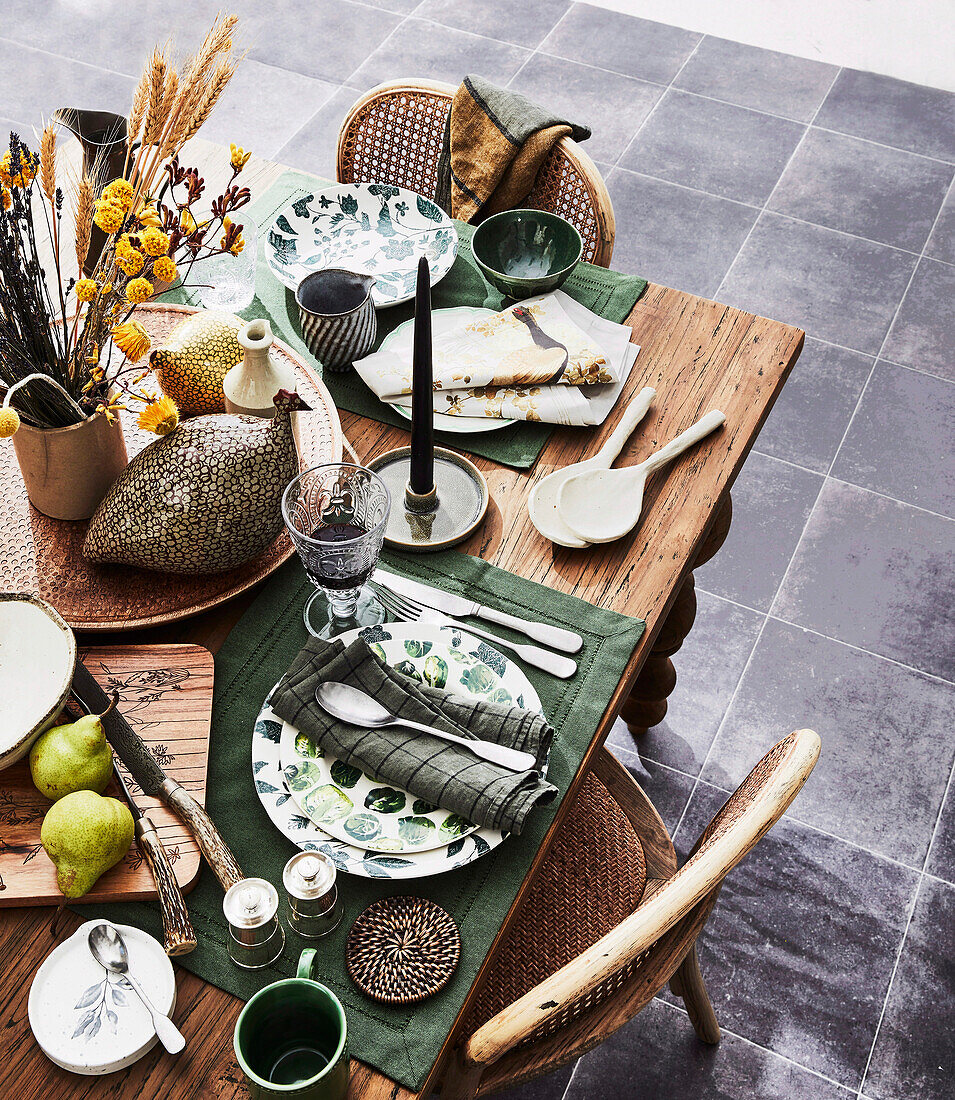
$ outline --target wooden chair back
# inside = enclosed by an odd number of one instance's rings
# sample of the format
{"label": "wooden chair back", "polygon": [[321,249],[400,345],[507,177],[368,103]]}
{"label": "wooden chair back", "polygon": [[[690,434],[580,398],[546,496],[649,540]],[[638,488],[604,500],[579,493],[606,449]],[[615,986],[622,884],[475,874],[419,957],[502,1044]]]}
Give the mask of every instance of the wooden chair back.
{"label": "wooden chair back", "polygon": [[[381,84],[361,97],[346,116],[339,135],[337,154],[337,179],[342,183],[381,182],[403,187],[427,196],[434,196],[437,179],[436,170],[446,119],[455,90],[453,85],[423,80],[404,80]],[[540,171],[526,205],[553,212],[573,223],[582,236],[584,260],[608,268],[613,250],[615,226],[612,202],[597,167],[576,142],[567,137],[559,141]]]}
{"label": "wooden chair back", "polygon": [[[632,1017],[667,981],[693,946],[727,873],[740,862],[785,811],[809,776],[819,755],[820,740],[813,730],[799,730],[786,737],[765,755],[707,826],[685,864],[665,881],[656,881],[633,913],[589,948],[477,1029],[464,1046],[456,1075],[465,1078],[497,1061],[518,1044],[544,1040],[593,1010],[605,997],[616,996],[627,982],[640,985],[626,1000]],[[653,875],[653,863],[648,852],[647,868]]]}

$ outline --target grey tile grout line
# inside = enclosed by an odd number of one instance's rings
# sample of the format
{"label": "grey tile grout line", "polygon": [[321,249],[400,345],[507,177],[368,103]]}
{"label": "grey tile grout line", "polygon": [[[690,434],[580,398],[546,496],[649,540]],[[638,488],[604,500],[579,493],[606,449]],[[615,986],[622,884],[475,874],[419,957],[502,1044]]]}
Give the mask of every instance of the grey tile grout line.
{"label": "grey tile grout line", "polygon": [[[505,87],[510,88],[515,80],[529,63],[539,52],[541,47],[546,40],[557,28],[563,21],[574,6],[574,0],[570,0],[572,1],[560,16],[541,38],[537,45],[533,47],[512,75],[506,82]],[[493,41],[499,40],[491,39]]]}
{"label": "grey tile grout line", "polygon": [[[754,1048],[770,1054],[789,1064],[798,1068],[843,1090],[851,1097],[854,1090],[834,1079],[781,1053],[720,1025],[721,1032]],[[672,1010],[687,1017],[689,1024],[689,1018],[684,1007],[657,996],[654,1000]]]}
{"label": "grey tile grout line", "polygon": [[762,217],[767,211],[769,204],[783,177],[796,157],[843,69],[839,67],[833,79],[819,103],[811,119],[805,125],[803,132],[792,151],[760,209],[750,228],[716,289],[713,298],[717,299],[732,271],[739,259]]}
{"label": "grey tile grout line", "polygon": [[[852,414],[847,424],[826,474],[828,479],[838,459],[874,374],[877,365],[884,352],[913,282],[922,262],[925,258],[925,252],[939,222],[945,202],[943,198],[913,269],[886,330],[878,352],[877,352]],[[949,190],[953,187],[950,181]],[[795,553],[798,549],[798,542]]]}
{"label": "grey tile grout line", "polygon": [[[706,36],[702,35],[666,85],[656,84],[663,89],[658,98],[618,155],[612,166],[612,170],[628,171],[619,165],[620,164],[665,98],[668,91],[672,89],[675,81],[681,74],[690,61],[695,55]],[[645,83],[655,83],[646,80]]]}
{"label": "grey tile grout line", "polygon": [[[728,718],[742,683],[749,669],[765,629],[780,589],[785,581],[799,545],[798,541],[775,593],[769,609],[764,615],[752,647],[740,675],[737,680],[729,701],[705,756],[699,772],[701,777]],[[719,295],[725,282],[743,251],[784,173],[792,162],[842,71],[840,66],[824,95],[782,170],[760,213],[755,220],[723,277],[714,295],[714,299]],[[674,832],[675,837],[682,825],[688,808],[700,781],[698,777]],[[816,501],[825,483],[824,478],[807,517],[807,525],[813,513]],[[805,533],[805,526],[799,540]]]}
{"label": "grey tile grout line", "polygon": [[871,1064],[881,1032],[882,1026],[896,976],[902,957],[916,907],[925,879],[930,878],[944,882],[948,881],[937,876],[929,875],[926,870],[930,861],[948,798],[952,790],[955,777],[955,763],[953,763],[923,863],[906,924],[899,946],[882,1007],[859,1088],[859,1097],[863,1093]]}
{"label": "grey tile grout line", "polygon": [[[929,256],[925,256],[923,252],[908,249],[884,241],[880,241],[846,230],[836,228],[793,215],[784,211],[767,207],[782,177],[780,176],[766,200],[766,205],[761,206],[739,199],[717,194],[708,190],[672,180],[656,175],[651,172],[626,167],[617,163],[612,166],[614,170],[636,176],[642,176],[681,189],[753,210],[757,211],[758,216],[765,213],[804,225],[822,229],[827,232],[838,234],[882,248],[888,249],[921,259],[925,258],[930,259],[945,266],[954,267],[955,263]],[[792,157],[783,170],[783,175],[788,168]],[[955,166],[953,166],[953,181],[955,181]],[[871,352],[862,352],[862,354],[876,354]],[[944,205],[944,196],[939,211]],[[931,235],[930,230],[926,243]],[[946,189],[946,198],[949,193]],[[850,351],[859,349],[846,349]],[[796,151],[794,149],[793,158]],[[935,224],[933,220],[933,229]]]}

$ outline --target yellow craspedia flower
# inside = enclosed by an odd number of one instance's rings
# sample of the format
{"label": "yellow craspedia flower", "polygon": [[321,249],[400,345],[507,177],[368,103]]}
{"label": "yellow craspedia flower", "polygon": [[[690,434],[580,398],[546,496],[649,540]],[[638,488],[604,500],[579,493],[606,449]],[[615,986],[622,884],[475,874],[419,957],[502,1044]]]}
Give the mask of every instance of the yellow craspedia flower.
{"label": "yellow craspedia flower", "polygon": [[146,229],[141,238],[142,249],[150,256],[158,257],[167,254],[169,247],[169,237],[161,230],[155,227],[151,227]]}
{"label": "yellow craspedia flower", "polygon": [[104,233],[111,234],[119,230],[124,220],[124,212],[118,204],[101,200],[95,204],[94,222]]}
{"label": "yellow craspedia flower", "polygon": [[154,277],[165,282],[170,283],[174,282],[178,275],[178,271],[176,263],[168,256],[161,256],[155,260],[153,267],[153,273]]}
{"label": "yellow craspedia flower", "polygon": [[122,251],[121,254],[117,249],[117,263],[126,275],[131,276],[137,275],[142,271],[144,264],[144,258],[142,254],[134,249],[130,248]]}
{"label": "yellow craspedia flower", "polygon": [[11,407],[7,406],[0,409],[0,438],[8,438],[15,434],[20,425],[20,418],[16,410]]}
{"label": "yellow craspedia flower", "polygon": [[174,430],[179,422],[179,411],[173,400],[167,396],[163,397],[147,405],[140,414],[137,421],[138,425],[141,429],[151,431],[161,436],[165,436]]}
{"label": "yellow craspedia flower", "polygon": [[113,327],[111,334],[114,343],[123,353],[130,362],[136,362],[144,356],[150,347],[150,337],[142,324],[136,321],[130,321]]}
{"label": "yellow craspedia flower", "polygon": [[74,289],[77,300],[81,302],[91,302],[96,298],[97,292],[97,284],[93,279],[87,278],[83,278],[77,282]]}
{"label": "yellow craspedia flower", "polygon": [[12,195],[10,190],[4,185],[0,190],[0,201],[2,204],[4,210],[9,210],[12,204]]}
{"label": "yellow craspedia flower", "polygon": [[123,178],[117,178],[107,185],[103,192],[102,197],[107,201],[115,203],[121,207],[124,212],[128,212],[131,206],[134,192],[131,183]]}
{"label": "yellow craspedia flower", "polygon": [[144,302],[153,294],[153,286],[146,278],[135,278],[128,283],[126,289],[126,297],[128,301],[136,304]]}
{"label": "yellow craspedia flower", "polygon": [[233,169],[236,173],[240,172],[248,161],[251,155],[251,151],[245,152],[242,147],[230,142],[230,162]]}

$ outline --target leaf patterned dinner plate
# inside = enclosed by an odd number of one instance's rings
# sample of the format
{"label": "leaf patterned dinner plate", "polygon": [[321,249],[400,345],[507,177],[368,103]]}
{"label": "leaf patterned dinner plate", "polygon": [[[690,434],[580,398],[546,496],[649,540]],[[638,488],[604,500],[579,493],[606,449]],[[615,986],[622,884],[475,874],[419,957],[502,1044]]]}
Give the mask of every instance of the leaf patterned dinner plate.
{"label": "leaf patterned dinner plate", "polygon": [[386,184],[338,184],[293,200],[276,215],[266,232],[266,258],[270,269],[279,281],[294,291],[305,276],[323,268],[338,267],[376,277],[372,295],[376,307],[389,307],[414,297],[418,262],[423,255],[429,261],[432,287],[448,273],[457,255],[458,239],[452,220],[431,200],[406,189]]}
{"label": "leaf patterned dinner plate", "polygon": [[[342,872],[370,878],[401,880],[428,877],[468,865],[499,846],[507,834],[488,828],[482,828],[441,848],[395,853],[383,853],[334,838],[300,811],[287,786],[281,763],[281,742],[283,722],[271,709],[267,698],[255,722],[251,747],[252,769],[257,794],[268,816],[279,831],[301,849],[323,852]],[[478,641],[453,628],[392,623],[366,629],[363,633],[373,644],[382,644],[378,634],[385,632],[393,639],[431,639],[436,635],[456,634],[476,647]],[[525,678],[524,706],[539,710],[539,699],[532,685]],[[346,644],[361,632],[356,631],[342,637]]]}
{"label": "leaf patterned dinner plate", "polygon": [[[293,800],[308,818],[335,838],[373,851],[403,854],[441,848],[478,830],[478,825],[400,789],[381,782],[352,765],[324,753],[312,739],[288,723],[283,723],[280,752],[285,782]],[[537,704],[528,702],[532,688],[518,665],[487,644],[458,630],[408,624],[389,624],[365,630],[364,636],[378,657],[411,679],[468,698],[479,698],[521,707]]]}

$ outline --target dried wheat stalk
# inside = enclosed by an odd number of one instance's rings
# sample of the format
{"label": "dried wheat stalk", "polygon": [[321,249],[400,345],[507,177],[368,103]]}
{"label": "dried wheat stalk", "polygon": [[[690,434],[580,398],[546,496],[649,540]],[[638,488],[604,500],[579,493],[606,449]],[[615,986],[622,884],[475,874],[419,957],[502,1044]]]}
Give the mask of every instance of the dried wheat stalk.
{"label": "dried wheat stalk", "polygon": [[94,191],[92,181],[88,175],[84,175],[77,188],[76,232],[75,239],[76,254],[79,276],[82,277],[83,270],[89,249],[94,210]]}
{"label": "dried wheat stalk", "polygon": [[52,206],[54,201],[55,189],[55,166],[56,132],[55,126],[51,123],[44,129],[41,141],[40,164],[40,180],[43,193]]}

